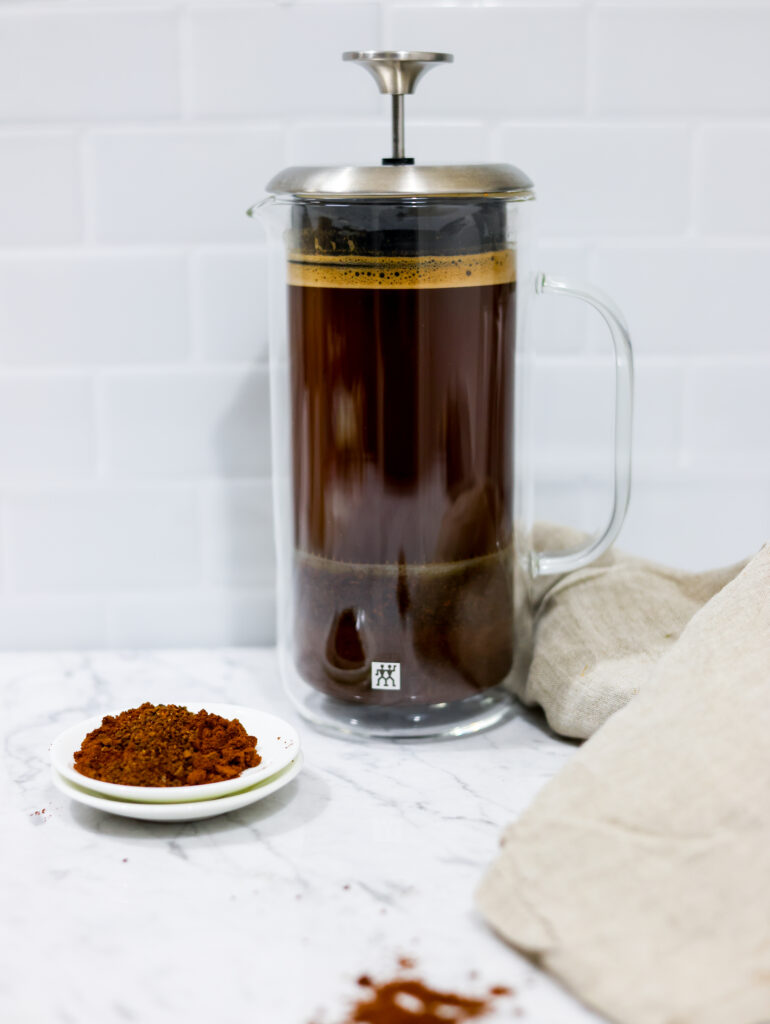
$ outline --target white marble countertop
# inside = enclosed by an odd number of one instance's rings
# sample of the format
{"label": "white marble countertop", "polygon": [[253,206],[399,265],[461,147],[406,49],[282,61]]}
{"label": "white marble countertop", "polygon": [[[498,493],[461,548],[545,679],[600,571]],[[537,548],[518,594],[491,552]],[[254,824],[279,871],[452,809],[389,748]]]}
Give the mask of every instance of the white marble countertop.
{"label": "white marble countertop", "polygon": [[[539,788],[569,759],[576,747],[549,736],[538,717],[522,712],[487,734],[444,742],[350,742],[321,735],[299,719],[282,691],[272,650],[0,655],[0,703],[6,769],[2,783],[0,1019],[9,1024],[119,1024],[141,1022],[255,1021],[264,1024],[339,1024],[353,998],[361,995],[354,980],[363,973],[384,979],[393,975],[398,956],[414,957],[425,982],[471,994],[498,983],[516,988],[514,1000],[501,1000],[487,1021],[519,1020],[548,1024],[585,1024],[599,1020],[493,935],[473,908],[472,891],[496,851],[502,829],[525,808]],[[76,805],[52,788],[48,746],[64,727],[115,706],[129,708],[142,702],[223,701],[268,709],[298,724],[307,761],[302,774],[284,790],[242,811],[194,824],[156,824],[128,820]]]}

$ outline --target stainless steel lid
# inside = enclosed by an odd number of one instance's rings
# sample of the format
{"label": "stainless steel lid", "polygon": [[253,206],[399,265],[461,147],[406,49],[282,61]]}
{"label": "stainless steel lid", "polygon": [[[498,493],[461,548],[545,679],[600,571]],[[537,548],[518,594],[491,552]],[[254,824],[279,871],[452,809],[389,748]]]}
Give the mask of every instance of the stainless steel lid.
{"label": "stainless steel lid", "polygon": [[280,172],[271,179],[266,188],[268,193],[320,199],[348,196],[361,198],[396,197],[422,197],[443,196],[466,197],[475,196],[506,197],[519,192],[524,199],[532,196],[532,182],[523,172],[508,164],[488,164],[484,165],[465,165],[423,166],[409,165],[358,167],[354,166],[332,167],[290,167]]}
{"label": "stainless steel lid", "polygon": [[304,198],[331,199],[344,196],[361,198],[454,196],[459,197],[502,197],[532,198],[533,183],[521,170],[509,164],[415,166],[413,158],[405,156],[404,133],[404,96],[413,93],[418,80],[433,67],[454,61],[451,54],[420,51],[351,51],[343,54],[343,60],[357,62],[370,73],[377,83],[380,92],[391,96],[392,114],[392,155],[382,159],[382,166],[290,167],[276,174],[265,187],[269,193]]}

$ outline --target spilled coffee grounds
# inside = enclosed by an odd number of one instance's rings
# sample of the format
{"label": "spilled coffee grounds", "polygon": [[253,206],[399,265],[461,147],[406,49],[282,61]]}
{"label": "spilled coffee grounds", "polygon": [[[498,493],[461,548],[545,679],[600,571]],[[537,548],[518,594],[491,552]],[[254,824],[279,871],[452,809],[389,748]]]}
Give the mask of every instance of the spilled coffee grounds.
{"label": "spilled coffee grounds", "polygon": [[[513,990],[503,986],[493,986],[485,996],[472,997],[435,989],[416,978],[398,977],[386,982],[377,983],[367,975],[361,975],[356,983],[368,993],[352,1007],[342,1024],[446,1024],[450,1021],[457,1024],[480,1018],[492,1011],[496,998],[513,995]],[[415,962],[410,959],[403,959],[399,962],[402,967],[413,967]]]}
{"label": "spilled coffee grounds", "polygon": [[140,786],[178,786],[206,784],[235,778],[248,768],[258,765],[262,759],[256,750],[257,738],[249,735],[238,720],[230,720],[203,710],[195,713],[179,705],[156,705],[146,702],[139,707],[103,719],[101,726],[89,733],[74,756],[76,771],[90,778],[111,783]]}

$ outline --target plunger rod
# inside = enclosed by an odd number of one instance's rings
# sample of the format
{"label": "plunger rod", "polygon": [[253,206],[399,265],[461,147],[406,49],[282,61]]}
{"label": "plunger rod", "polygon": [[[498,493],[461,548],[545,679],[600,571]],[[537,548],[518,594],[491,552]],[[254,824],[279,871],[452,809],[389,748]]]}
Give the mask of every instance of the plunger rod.
{"label": "plunger rod", "polygon": [[403,94],[394,94],[392,97],[392,129],[393,159],[403,159],[405,155],[404,128],[404,98]]}

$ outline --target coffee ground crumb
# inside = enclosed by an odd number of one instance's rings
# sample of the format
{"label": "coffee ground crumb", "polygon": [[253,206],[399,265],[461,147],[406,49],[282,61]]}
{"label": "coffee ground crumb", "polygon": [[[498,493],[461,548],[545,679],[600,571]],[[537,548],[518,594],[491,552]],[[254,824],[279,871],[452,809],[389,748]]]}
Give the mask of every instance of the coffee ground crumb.
{"label": "coffee ground crumb", "polygon": [[[418,978],[399,976],[384,982],[376,982],[366,973],[357,978],[357,985],[368,991],[350,1009],[345,1019],[336,1024],[447,1024],[448,1020],[458,1024],[483,1017],[493,1010],[497,998],[512,995],[514,990],[502,985],[492,986],[485,997],[476,997],[435,989]],[[397,962],[404,971],[413,969],[416,965],[414,958],[402,956]]]}
{"label": "coffee ground crumb", "polygon": [[75,769],[84,776],[101,781],[126,785],[167,787],[204,784],[236,778],[246,769],[258,765],[262,759],[256,751],[257,738],[249,735],[238,720],[230,720],[203,710],[196,713],[177,705],[156,705],[147,702],[116,716],[105,716],[100,727],[88,734],[74,757]]}
{"label": "coffee ground crumb", "polygon": [[458,1024],[482,1016],[492,1008],[489,999],[473,998],[432,988],[417,979],[398,978],[391,981],[374,985],[370,989],[370,994],[356,1004],[343,1024],[445,1024],[448,1019]]}

